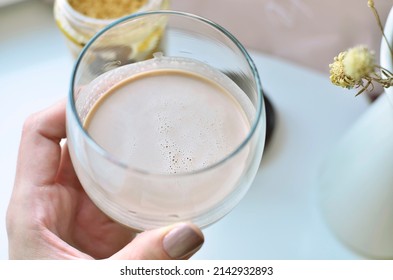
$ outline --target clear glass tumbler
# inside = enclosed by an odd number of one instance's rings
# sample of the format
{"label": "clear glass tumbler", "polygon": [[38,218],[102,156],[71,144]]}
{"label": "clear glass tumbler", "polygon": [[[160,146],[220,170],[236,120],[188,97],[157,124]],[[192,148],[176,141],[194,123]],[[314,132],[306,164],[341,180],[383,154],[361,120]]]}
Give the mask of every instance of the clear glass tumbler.
{"label": "clear glass tumbler", "polygon": [[[111,218],[127,226],[141,231],[182,221],[191,221],[202,228],[220,219],[234,208],[247,192],[258,170],[264,147],[266,125],[264,101],[258,72],[248,53],[235,37],[222,27],[208,20],[195,15],[173,11],[157,11],[136,14],[121,19],[106,27],[90,40],[79,56],[73,72],[67,107],[67,133],[69,149],[74,167],[85,190],[94,203]],[[209,164],[178,172],[159,172],[152,167],[156,160],[147,156],[143,159],[144,165],[125,161],[121,154],[114,153],[104,147],[94,139],[85,127],[86,119],[99,99],[109,90],[130,76],[149,71],[165,58],[172,63],[172,70],[185,65],[202,76],[209,75],[219,83],[224,79],[229,88],[237,90],[237,95],[231,96],[231,100],[235,100],[246,117],[248,125],[246,132],[237,145],[224,155],[220,155]],[[133,52],[129,48],[129,44],[143,36],[144,31],[165,26],[162,51],[151,60],[135,63],[126,55]],[[177,129],[194,136],[193,118],[170,128],[176,133]],[[218,120],[213,118],[211,125],[218,128],[226,127],[231,129],[233,119],[225,118]],[[209,114],[223,106],[219,103],[212,105],[207,97],[205,103],[192,105],[201,107],[213,108]],[[110,130],[101,132],[114,141],[114,145],[121,146],[119,135],[114,136]],[[142,118],[137,120],[139,126],[143,130],[150,125]],[[155,98],[146,103],[146,108],[161,98],[159,90]],[[205,147],[212,157],[218,148]],[[173,104],[169,103],[168,110],[185,107],[175,107],[176,99]],[[146,143],[156,145],[152,139],[146,139]],[[118,114],[117,108],[112,108],[112,114]],[[203,155],[195,154],[188,157],[196,158]],[[146,112],[153,115],[161,112]],[[196,142],[200,140],[186,138]],[[208,134],[206,140],[211,140]],[[162,139],[156,139],[158,144]],[[240,135],[235,131],[233,135]]]}

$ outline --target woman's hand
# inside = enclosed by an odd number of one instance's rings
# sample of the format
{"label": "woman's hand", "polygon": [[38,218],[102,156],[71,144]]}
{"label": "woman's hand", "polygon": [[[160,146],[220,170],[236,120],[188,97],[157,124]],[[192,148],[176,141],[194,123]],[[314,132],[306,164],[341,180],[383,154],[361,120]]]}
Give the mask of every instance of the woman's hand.
{"label": "woman's hand", "polygon": [[168,227],[147,231],[137,235],[131,230],[111,220],[94,205],[82,188],[73,168],[66,145],[60,146],[60,140],[66,137],[65,124],[65,102],[61,102],[43,111],[29,117],[24,126],[20,145],[15,183],[7,214],[7,231],[9,239],[9,258],[14,259],[100,259],[104,258],[123,259],[187,259],[200,248],[204,240],[203,234],[195,225],[187,223],[176,224]]}

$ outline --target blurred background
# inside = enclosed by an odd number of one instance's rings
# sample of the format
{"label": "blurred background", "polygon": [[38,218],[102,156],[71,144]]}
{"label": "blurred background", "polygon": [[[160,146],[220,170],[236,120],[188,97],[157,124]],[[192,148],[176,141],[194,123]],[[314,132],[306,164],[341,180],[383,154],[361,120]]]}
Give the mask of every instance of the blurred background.
{"label": "blurred background", "polygon": [[[340,51],[358,44],[365,44],[376,51],[377,58],[380,42],[381,34],[375,19],[367,4],[367,0],[283,0],[217,0],[213,1],[205,0],[172,0],[172,8],[192,12],[211,19],[219,23],[228,29],[246,46],[253,49],[278,56],[323,72],[328,72],[328,65]],[[376,0],[375,5],[380,14],[382,22],[384,23],[388,13],[393,4],[393,0]]]}
{"label": "blurred background", "polygon": [[[274,55],[328,74],[328,65],[339,52],[358,44],[366,44],[377,53],[375,57],[379,57],[379,47],[381,35],[375,19],[367,4],[367,0],[323,0],[319,1],[311,0],[205,0],[171,0],[171,9],[185,11],[197,14],[212,20],[222,25],[235,35],[247,48]],[[375,0],[375,5],[379,12],[383,23],[388,13],[393,4],[393,0]],[[0,0],[0,7],[23,1],[28,0]],[[37,0],[52,4],[54,0]]]}

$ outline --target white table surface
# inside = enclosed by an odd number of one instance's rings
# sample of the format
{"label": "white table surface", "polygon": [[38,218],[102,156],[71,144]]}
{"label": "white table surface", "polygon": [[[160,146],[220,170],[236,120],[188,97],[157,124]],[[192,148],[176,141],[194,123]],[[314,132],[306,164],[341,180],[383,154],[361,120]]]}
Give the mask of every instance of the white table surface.
{"label": "white table surface", "polygon": [[[271,144],[265,152],[260,169],[249,192],[241,203],[227,216],[215,224],[204,230],[206,241],[201,250],[195,255],[193,259],[359,259],[363,258],[345,247],[332,235],[320,215],[318,205],[318,170],[326,155],[340,137],[369,106],[365,97],[354,98],[352,93],[338,88],[331,85],[327,76],[257,52],[251,52],[260,73],[265,91],[273,103],[277,112],[277,122]],[[5,215],[13,184],[21,128],[25,118],[30,114],[52,104],[67,95],[73,62],[65,46],[64,41],[53,20],[52,8],[41,1],[32,0],[0,9],[0,180],[0,259],[8,259],[8,249],[5,222]]]}

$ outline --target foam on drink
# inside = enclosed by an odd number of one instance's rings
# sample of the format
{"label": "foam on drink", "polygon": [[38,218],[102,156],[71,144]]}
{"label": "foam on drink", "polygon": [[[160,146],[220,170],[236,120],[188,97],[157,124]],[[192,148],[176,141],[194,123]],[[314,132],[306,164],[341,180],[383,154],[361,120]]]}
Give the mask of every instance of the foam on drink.
{"label": "foam on drink", "polygon": [[[190,60],[159,57],[149,62],[157,65],[148,71],[142,67],[133,65],[127,66],[136,72],[129,77],[115,84],[99,97],[90,110],[85,120],[84,125],[91,137],[103,148],[122,162],[131,167],[154,173],[174,174],[198,170],[214,164],[227,156],[238,147],[248,134],[250,127],[247,115],[244,111],[242,106],[246,103],[244,94],[231,80],[225,79],[215,71],[211,73],[204,71],[206,66]],[[244,103],[239,105],[239,98]],[[249,109],[254,109],[250,103]],[[223,85],[221,79],[226,81]],[[253,114],[251,110],[247,114]]]}

